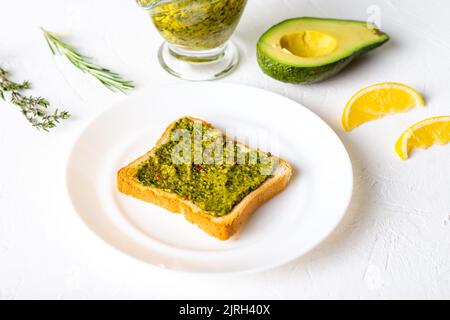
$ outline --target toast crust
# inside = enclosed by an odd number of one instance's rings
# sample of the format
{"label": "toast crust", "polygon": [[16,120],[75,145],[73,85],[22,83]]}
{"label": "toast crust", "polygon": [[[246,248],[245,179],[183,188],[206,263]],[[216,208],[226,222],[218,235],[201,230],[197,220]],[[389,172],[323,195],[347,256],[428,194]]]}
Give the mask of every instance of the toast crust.
{"label": "toast crust", "polygon": [[[154,147],[148,152],[117,172],[117,183],[119,191],[125,194],[136,198],[162,207],[174,213],[179,213],[183,214],[186,220],[196,225],[210,235],[221,240],[227,240],[239,230],[257,208],[285,189],[292,175],[292,167],[284,160],[280,158],[276,158],[278,162],[277,174],[269,178],[258,188],[250,193],[227,214],[219,217],[214,216],[200,208],[190,201],[181,198],[175,194],[167,191],[150,186],[145,186],[138,182],[135,176],[140,164],[146,161],[158,148],[158,147],[170,138],[171,130],[177,120],[169,125]],[[206,123],[205,121],[190,117],[189,118],[194,121],[199,121]]]}

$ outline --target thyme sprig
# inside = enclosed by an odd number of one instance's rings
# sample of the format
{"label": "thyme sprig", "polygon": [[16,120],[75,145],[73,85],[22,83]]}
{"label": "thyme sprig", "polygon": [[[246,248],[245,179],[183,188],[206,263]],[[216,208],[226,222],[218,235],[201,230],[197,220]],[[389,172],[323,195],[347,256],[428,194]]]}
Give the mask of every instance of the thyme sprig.
{"label": "thyme sprig", "polygon": [[8,74],[4,69],[0,68],[0,98],[6,101],[5,93],[10,93],[10,102],[19,107],[21,112],[30,123],[39,130],[49,131],[49,129],[53,128],[62,120],[67,120],[70,116],[69,112],[65,111],[60,111],[57,109],[51,113],[48,113],[48,107],[51,105],[47,99],[40,97],[26,96],[21,92],[25,90],[30,89],[31,85],[27,80],[21,83],[14,82],[8,79]]}
{"label": "thyme sprig", "polygon": [[118,74],[106,68],[94,64],[91,58],[82,54],[71,45],[62,41],[53,33],[41,28],[47,43],[51,51],[54,55],[58,53],[66,57],[74,66],[82,71],[91,75],[100,81],[104,86],[113,91],[117,90],[125,93],[126,91],[134,88],[133,82],[125,80]]}

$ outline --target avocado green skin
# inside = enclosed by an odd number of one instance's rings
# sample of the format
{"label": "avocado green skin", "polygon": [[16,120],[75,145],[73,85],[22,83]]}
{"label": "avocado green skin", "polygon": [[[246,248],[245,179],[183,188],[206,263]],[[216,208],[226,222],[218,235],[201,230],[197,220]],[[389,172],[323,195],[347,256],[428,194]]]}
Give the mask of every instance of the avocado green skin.
{"label": "avocado green skin", "polygon": [[306,84],[318,82],[325,80],[337,74],[356,58],[382,45],[388,41],[389,37],[387,37],[379,42],[369,45],[358,50],[346,57],[338,61],[320,66],[312,67],[308,67],[290,66],[292,65],[282,63],[271,58],[264,54],[263,50],[257,44],[257,60],[259,65],[263,72],[273,78],[283,82],[295,84]]}

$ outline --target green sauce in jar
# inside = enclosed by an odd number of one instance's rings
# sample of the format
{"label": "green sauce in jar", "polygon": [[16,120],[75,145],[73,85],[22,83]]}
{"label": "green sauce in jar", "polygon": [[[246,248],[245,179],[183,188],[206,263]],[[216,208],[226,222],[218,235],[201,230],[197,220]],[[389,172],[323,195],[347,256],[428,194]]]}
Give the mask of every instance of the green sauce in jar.
{"label": "green sauce in jar", "polygon": [[167,41],[171,44],[179,46],[189,50],[207,50],[216,48],[222,45],[230,38],[236,27],[239,21],[245,6],[247,0],[175,0],[171,1],[157,0],[143,0],[139,1],[155,6],[150,11],[152,19],[157,29]]}

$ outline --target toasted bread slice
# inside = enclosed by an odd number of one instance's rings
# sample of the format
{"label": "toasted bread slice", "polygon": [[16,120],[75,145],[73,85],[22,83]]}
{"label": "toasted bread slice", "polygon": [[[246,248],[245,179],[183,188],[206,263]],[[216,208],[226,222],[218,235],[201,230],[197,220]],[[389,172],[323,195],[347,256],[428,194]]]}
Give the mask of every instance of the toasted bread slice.
{"label": "toasted bread slice", "polygon": [[[292,175],[292,168],[287,162],[280,158],[274,157],[277,162],[276,166],[271,176],[255,190],[250,193],[232,208],[230,212],[222,216],[216,216],[202,209],[189,200],[183,199],[176,194],[151,186],[146,186],[140,183],[135,176],[140,165],[153,155],[160,145],[164,144],[170,138],[171,130],[177,121],[173,121],[167,128],[155,146],[148,152],[125,167],[119,170],[117,178],[118,188],[120,192],[157,205],[166,209],[174,213],[182,213],[187,220],[195,224],[210,235],[221,240],[227,240],[240,229],[240,228],[257,208],[283,190],[287,185]],[[202,120],[190,117],[191,120],[211,125]]]}

